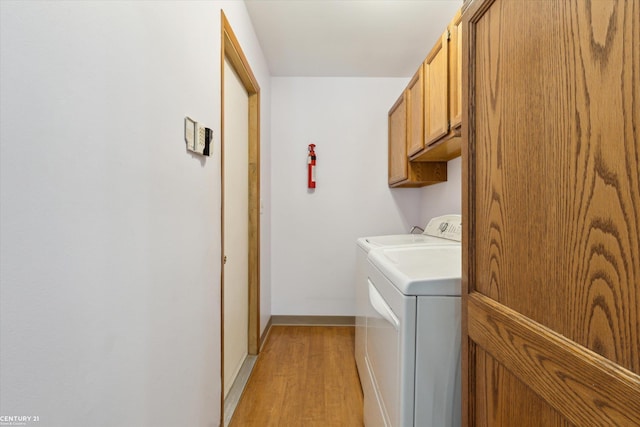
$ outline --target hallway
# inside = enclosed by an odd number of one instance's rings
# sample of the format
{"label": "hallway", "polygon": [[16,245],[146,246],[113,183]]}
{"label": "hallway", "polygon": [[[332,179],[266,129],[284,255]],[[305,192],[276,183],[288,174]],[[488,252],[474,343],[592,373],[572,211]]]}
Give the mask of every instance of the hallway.
{"label": "hallway", "polygon": [[342,326],[273,326],[231,422],[231,427],[250,426],[290,426],[323,427],[332,426],[359,427],[363,425],[362,416],[363,399],[354,358],[354,328]]}

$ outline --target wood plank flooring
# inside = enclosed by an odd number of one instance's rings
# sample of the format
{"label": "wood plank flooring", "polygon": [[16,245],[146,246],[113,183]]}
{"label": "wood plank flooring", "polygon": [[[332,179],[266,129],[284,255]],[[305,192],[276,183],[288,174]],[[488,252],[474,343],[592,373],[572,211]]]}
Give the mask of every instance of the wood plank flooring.
{"label": "wood plank flooring", "polygon": [[343,427],[363,427],[362,413],[363,398],[354,357],[354,328],[343,326],[272,326],[267,340],[231,421],[230,427],[266,426]]}

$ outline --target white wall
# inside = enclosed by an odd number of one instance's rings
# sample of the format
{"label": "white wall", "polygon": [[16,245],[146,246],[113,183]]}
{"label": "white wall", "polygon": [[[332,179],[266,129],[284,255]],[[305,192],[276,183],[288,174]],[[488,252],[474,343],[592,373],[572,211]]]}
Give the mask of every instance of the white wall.
{"label": "white wall", "polygon": [[[263,198],[269,200],[270,77],[242,1],[182,2],[4,2],[0,3],[1,70],[0,225],[0,415],[38,415],[38,426],[218,426],[220,414],[220,144],[220,8],[224,8],[262,88]],[[212,157],[205,160],[184,151],[183,117],[188,114],[213,128],[216,139]],[[263,219],[263,325],[269,313],[269,222],[270,206],[266,203]]]}
{"label": "white wall", "polygon": [[[272,305],[273,315],[354,315],[355,240],[362,236],[407,232],[411,225],[424,223],[420,216],[421,189],[389,189],[387,182],[387,113],[407,83],[406,78],[323,78],[275,77],[271,79],[272,95]],[[317,144],[317,188],[312,193],[306,189],[307,146],[310,142]]]}
{"label": "white wall", "polygon": [[462,198],[461,194],[462,190],[461,183],[461,158],[459,157],[449,161],[447,167],[447,182],[436,184],[422,188],[420,196],[420,216],[423,220],[423,227],[432,217],[448,214],[460,214]]}

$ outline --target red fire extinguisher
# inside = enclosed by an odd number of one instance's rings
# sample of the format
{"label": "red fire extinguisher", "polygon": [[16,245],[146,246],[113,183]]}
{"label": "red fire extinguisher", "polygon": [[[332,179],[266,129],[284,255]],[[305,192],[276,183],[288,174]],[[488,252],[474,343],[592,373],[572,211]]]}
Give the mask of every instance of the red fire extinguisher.
{"label": "red fire extinguisher", "polygon": [[309,152],[308,157],[308,188],[312,189],[316,188],[315,165],[316,167],[316,155],[314,149],[316,144],[309,144],[308,148]]}

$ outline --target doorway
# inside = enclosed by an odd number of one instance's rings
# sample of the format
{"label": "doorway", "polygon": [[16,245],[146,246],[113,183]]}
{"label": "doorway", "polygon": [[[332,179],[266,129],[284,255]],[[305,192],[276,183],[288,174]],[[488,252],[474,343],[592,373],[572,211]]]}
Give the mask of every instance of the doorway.
{"label": "doorway", "polygon": [[221,414],[224,417],[224,400],[243,361],[247,355],[257,355],[259,350],[260,328],[259,320],[260,234],[259,212],[260,200],[260,179],[259,122],[260,90],[246,58],[223,12],[221,16],[222,41],[221,50],[221,179],[222,183],[221,242],[222,251],[221,296],[221,378],[222,385]]}
{"label": "doorway", "polygon": [[223,261],[224,287],[223,299],[224,313],[224,397],[226,398],[248,354],[248,264],[248,168],[248,95],[237,74],[225,58],[224,65],[224,108],[225,152],[223,160],[224,179],[223,184],[224,201],[223,205],[223,234],[226,238],[224,242]]}

